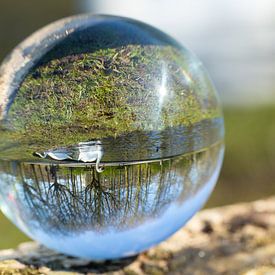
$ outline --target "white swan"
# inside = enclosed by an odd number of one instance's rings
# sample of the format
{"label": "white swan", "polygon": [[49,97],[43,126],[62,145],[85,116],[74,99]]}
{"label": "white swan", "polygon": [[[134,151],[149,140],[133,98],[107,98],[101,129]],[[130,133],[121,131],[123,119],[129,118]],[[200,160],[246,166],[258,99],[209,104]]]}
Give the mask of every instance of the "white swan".
{"label": "white swan", "polygon": [[51,150],[46,151],[42,153],[40,153],[36,152],[35,155],[40,157],[43,158],[49,158],[60,161],[65,160],[75,160],[87,163],[88,162],[96,162],[96,171],[99,173],[103,172],[104,168],[100,167],[100,162],[104,154],[102,145],[100,141],[92,141],[88,142],[81,142],[77,145],[73,147],[67,148],[62,148]]}

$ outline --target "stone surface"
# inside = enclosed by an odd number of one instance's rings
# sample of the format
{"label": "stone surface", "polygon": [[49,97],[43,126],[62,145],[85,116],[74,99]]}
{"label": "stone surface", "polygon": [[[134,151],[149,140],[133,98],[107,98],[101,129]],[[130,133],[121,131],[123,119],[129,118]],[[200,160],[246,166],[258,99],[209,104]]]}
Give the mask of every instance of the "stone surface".
{"label": "stone surface", "polygon": [[102,263],[73,258],[55,253],[35,243],[26,243],[21,245],[15,250],[5,250],[0,252],[0,274],[93,274],[98,273],[119,274],[185,274],[189,275],[212,274],[238,274],[255,275],[266,274],[270,275],[275,274],[275,197],[264,200],[212,209],[202,211],[191,220],[188,225],[162,244],[135,258],[126,259],[122,261],[110,261]]}

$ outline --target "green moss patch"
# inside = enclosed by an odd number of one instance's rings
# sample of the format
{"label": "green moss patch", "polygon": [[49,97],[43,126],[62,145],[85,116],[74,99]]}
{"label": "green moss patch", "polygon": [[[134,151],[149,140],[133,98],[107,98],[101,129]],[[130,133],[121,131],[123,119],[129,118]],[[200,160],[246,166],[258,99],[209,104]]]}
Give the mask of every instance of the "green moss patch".
{"label": "green moss patch", "polygon": [[48,148],[75,144],[81,141],[100,139],[104,137],[116,137],[128,132],[139,131],[162,130],[168,127],[193,124],[202,120],[221,116],[220,111],[217,105],[215,93],[207,83],[202,87],[197,78],[193,80],[186,77],[186,73],[190,70],[188,60],[176,49],[170,46],[142,45],[129,45],[117,48],[97,50],[91,53],[72,55],[50,61],[36,67],[24,80],[8,113],[8,128],[13,131],[2,131],[2,138],[14,140],[27,144],[37,144]]}

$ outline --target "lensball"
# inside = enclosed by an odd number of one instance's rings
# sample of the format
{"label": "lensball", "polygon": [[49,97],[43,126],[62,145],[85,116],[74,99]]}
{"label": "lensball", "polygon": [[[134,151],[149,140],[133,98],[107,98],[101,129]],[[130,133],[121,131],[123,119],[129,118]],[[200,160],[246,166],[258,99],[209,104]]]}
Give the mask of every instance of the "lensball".
{"label": "lensball", "polygon": [[180,228],[202,207],[209,196],[217,180],[223,157],[224,123],[219,101],[214,87],[200,61],[189,51],[163,32],[141,22],[121,17],[97,15],[83,15],[64,19],[49,25],[30,36],[13,50],[0,66],[0,206],[5,215],[30,237],[48,247],[69,255],[98,260],[121,258],[137,254],[164,240]]}

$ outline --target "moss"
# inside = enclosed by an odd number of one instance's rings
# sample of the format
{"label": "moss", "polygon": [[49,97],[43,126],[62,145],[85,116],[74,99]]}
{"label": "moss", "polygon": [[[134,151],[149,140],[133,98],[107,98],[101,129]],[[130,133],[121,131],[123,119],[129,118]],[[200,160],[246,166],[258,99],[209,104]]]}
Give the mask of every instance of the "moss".
{"label": "moss", "polygon": [[[16,97],[8,112],[8,128],[13,131],[1,131],[2,139],[18,141],[22,144],[29,144],[46,145],[46,148],[71,145],[83,141],[119,136],[123,134],[138,130],[144,131],[159,130],[180,125],[189,125],[205,119],[210,119],[221,115],[218,108],[215,95],[211,89],[202,92],[196,81],[187,83],[182,71],[189,71],[188,62],[178,50],[172,47],[151,45],[144,46],[136,45],[129,45],[116,48],[101,49],[90,53],[72,55],[49,61],[34,68],[24,80]],[[165,86],[167,90],[165,104],[160,106],[160,96],[157,92],[162,84],[163,80],[163,73],[167,75]]]}

